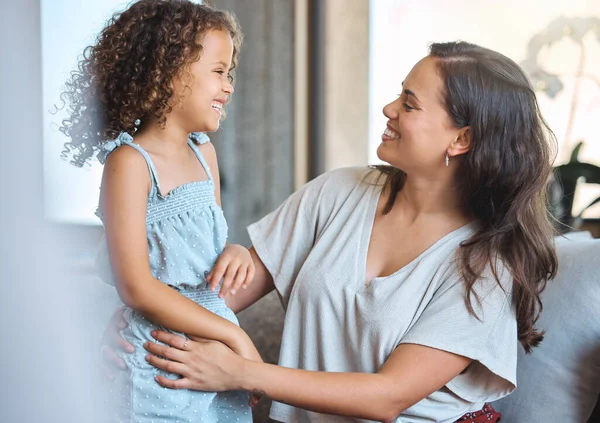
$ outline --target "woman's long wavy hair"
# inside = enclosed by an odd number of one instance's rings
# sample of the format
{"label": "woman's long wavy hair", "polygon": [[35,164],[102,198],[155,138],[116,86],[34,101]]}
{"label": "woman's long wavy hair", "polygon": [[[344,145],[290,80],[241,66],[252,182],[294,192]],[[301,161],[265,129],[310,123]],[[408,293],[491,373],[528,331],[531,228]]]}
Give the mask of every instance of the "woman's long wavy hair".
{"label": "woman's long wavy hair", "polygon": [[[512,60],[494,51],[464,42],[432,43],[429,54],[437,60],[437,70],[445,85],[444,99],[446,109],[456,128],[469,126],[471,130],[471,148],[469,152],[453,159],[459,161],[456,181],[463,210],[478,221],[478,229],[470,238],[462,243],[458,253],[459,269],[466,285],[466,302],[470,312],[474,313],[471,301],[474,285],[484,274],[489,267],[499,284],[498,259],[506,266],[513,280],[512,300],[516,310],[518,337],[526,352],[530,352],[544,337],[534,326],[542,309],[540,295],[549,279],[555,276],[557,269],[557,259],[553,241],[554,229],[552,225],[547,202],[547,187],[554,155],[555,138],[540,113],[535,94],[528,79],[520,67]],[[384,213],[389,213],[407,175],[399,169],[388,166],[377,166],[386,176],[385,187],[391,194],[384,208]]]}
{"label": "woman's long wavy hair", "polygon": [[187,0],[138,0],[124,11],[114,15],[100,34],[95,45],[86,47],[77,70],[72,73],[61,96],[62,107],[67,106],[67,116],[59,130],[71,139],[65,144],[64,157],[72,156],[72,164],[82,167],[97,151],[102,143],[115,138],[122,132],[134,133],[137,126],[136,121],[154,116],[162,126],[172,110],[171,99],[182,94],[174,92],[173,83],[176,78],[180,78],[188,89],[192,76],[189,72],[189,66],[201,56],[203,36],[210,30],[222,30],[229,33],[233,41],[232,78],[243,36],[236,18],[230,12],[221,11]]}

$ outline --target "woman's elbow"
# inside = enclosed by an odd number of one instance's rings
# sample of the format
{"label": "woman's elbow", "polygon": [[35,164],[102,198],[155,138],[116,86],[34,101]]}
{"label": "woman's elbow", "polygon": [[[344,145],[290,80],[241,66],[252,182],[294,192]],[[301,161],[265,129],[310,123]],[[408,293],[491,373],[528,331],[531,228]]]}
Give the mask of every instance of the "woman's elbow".
{"label": "woman's elbow", "polygon": [[377,416],[376,420],[381,422],[382,423],[393,423],[404,410],[398,410],[394,408],[389,408],[391,409],[385,410],[385,409],[380,411]]}
{"label": "woman's elbow", "polygon": [[378,407],[374,420],[384,423],[393,423],[406,409],[411,406],[404,401],[392,400],[385,401],[385,402]]}

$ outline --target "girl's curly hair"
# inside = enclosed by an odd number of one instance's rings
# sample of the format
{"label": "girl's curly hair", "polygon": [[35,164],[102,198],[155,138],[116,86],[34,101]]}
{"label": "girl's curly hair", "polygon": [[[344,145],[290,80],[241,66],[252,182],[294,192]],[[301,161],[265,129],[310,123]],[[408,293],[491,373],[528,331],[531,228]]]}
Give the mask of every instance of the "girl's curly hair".
{"label": "girl's curly hair", "polygon": [[73,71],[60,98],[67,107],[68,117],[62,121],[60,131],[70,138],[62,153],[63,157],[72,156],[71,164],[81,167],[98,151],[103,142],[114,139],[122,132],[135,133],[136,121],[152,116],[158,119],[163,126],[172,109],[168,101],[174,96],[173,81],[180,77],[189,88],[192,76],[189,72],[189,65],[200,58],[203,37],[209,30],[222,30],[229,33],[234,44],[231,75],[237,63],[237,59],[243,36],[235,16],[229,12],[217,10],[188,0],[138,0],[124,11],[113,16],[99,35],[95,45],[86,47],[77,70]]}

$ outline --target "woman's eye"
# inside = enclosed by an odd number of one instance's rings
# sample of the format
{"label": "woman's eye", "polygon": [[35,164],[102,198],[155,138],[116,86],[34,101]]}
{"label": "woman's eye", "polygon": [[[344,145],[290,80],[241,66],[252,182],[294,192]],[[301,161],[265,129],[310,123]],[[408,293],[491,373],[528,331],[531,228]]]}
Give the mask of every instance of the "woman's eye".
{"label": "woman's eye", "polygon": [[406,103],[403,103],[403,106],[407,112],[408,111],[414,110],[414,108],[410,106]]}

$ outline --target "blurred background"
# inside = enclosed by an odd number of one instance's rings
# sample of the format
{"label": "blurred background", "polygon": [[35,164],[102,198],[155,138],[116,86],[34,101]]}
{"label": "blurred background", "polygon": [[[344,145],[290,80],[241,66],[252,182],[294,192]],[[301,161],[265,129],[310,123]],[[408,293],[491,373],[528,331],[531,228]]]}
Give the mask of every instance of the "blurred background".
{"label": "blurred background", "polygon": [[[237,72],[236,91],[221,129],[211,137],[220,158],[223,206],[230,228],[230,242],[249,244],[245,227],[274,209],[299,186],[323,172],[337,167],[378,163],[375,152],[386,124],[381,108],[394,99],[411,67],[427,53],[429,43],[461,39],[500,51],[522,65],[536,88],[541,109],[558,140],[556,182],[553,186],[553,209],[562,231],[583,227],[600,237],[600,178],[600,1],[549,2],[542,0],[455,0],[451,2],[436,0],[214,0],[206,3],[235,12],[246,35]],[[95,275],[93,257],[103,229],[95,215],[102,169],[98,163],[80,170],[59,157],[65,138],[57,129],[62,115],[50,113],[83,48],[91,43],[112,13],[123,10],[129,2],[121,0],[21,0],[17,2],[2,1],[0,8],[1,108],[0,180],[3,188],[0,222],[0,249],[2,349],[0,421],[39,422],[103,421],[97,399],[101,379],[96,364],[101,333],[118,300],[113,289],[103,284]],[[283,312],[275,293],[239,317],[270,363],[277,360]],[[267,400],[255,409],[255,421],[267,421]]]}

